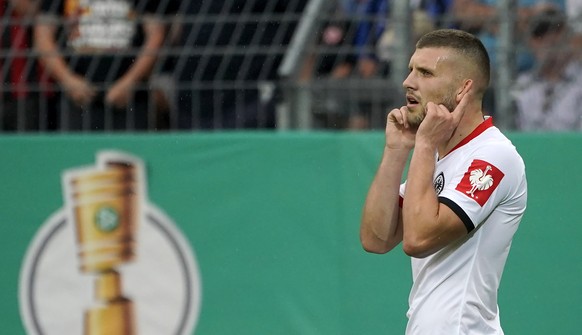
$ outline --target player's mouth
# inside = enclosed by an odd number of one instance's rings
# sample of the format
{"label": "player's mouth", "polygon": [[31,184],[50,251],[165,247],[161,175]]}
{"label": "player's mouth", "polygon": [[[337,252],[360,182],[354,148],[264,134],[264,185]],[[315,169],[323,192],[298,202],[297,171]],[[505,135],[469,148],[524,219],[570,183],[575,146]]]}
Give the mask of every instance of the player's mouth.
{"label": "player's mouth", "polygon": [[407,106],[409,108],[413,108],[419,105],[419,99],[418,99],[411,94],[407,94],[406,96]]}

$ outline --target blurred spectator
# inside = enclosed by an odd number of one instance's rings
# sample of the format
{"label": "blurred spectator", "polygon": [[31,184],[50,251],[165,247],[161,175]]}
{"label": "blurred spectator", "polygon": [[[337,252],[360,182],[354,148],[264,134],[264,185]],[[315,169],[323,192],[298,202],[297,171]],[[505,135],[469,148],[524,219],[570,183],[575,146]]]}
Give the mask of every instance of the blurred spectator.
{"label": "blurred spectator", "polygon": [[[360,79],[370,79],[374,77],[385,75],[389,69],[385,67],[386,63],[381,63],[376,54],[376,46],[385,30],[389,13],[389,5],[388,0],[339,0],[336,5],[335,12],[331,21],[325,26],[319,43],[320,47],[330,46],[332,52],[327,52],[320,55],[319,59],[312,54],[302,72],[302,80],[309,80],[313,75],[320,79],[323,75],[329,79],[329,85],[339,84],[337,90],[325,91],[321,92],[324,107],[318,116],[326,127],[334,128],[365,129],[369,127],[370,109],[370,99],[359,99],[363,92],[370,91],[353,81]],[[342,84],[338,80],[349,79],[355,85]],[[346,93],[346,89],[353,92]]]}
{"label": "blurred spectator", "polygon": [[[186,2],[187,13],[192,20],[185,24],[182,42],[185,54],[177,61],[176,70],[180,85],[179,108],[179,128],[184,129],[243,129],[256,128],[269,129],[275,127],[275,83],[278,79],[277,70],[307,0],[226,0],[196,1],[190,0]],[[280,19],[284,13],[286,19]]]}
{"label": "blurred spectator", "polygon": [[574,35],[572,40],[574,45],[573,46],[575,49],[580,50],[582,49],[582,0],[566,0],[566,12],[571,29]]}
{"label": "blurred spectator", "polygon": [[43,130],[49,130],[53,128],[54,105],[52,95],[46,92],[40,94],[39,81],[43,75],[35,58],[31,52],[32,42],[32,24],[37,11],[37,0],[0,0],[0,75],[2,82],[0,108],[0,128],[5,131],[28,131],[39,130],[42,124]]}
{"label": "blurred spectator", "polygon": [[85,1],[69,0],[41,0],[40,13],[35,32],[35,44],[40,54],[42,62],[63,90],[59,107],[62,130],[144,130],[155,126],[149,121],[156,118],[150,114],[150,99],[146,83],[156,62],[158,52],[165,40],[165,26],[163,22],[163,15],[175,12],[176,0],[157,1],[149,0],[120,1],[104,0]]}
{"label": "blurred spectator", "polygon": [[[453,13],[461,29],[468,31],[478,36],[483,43],[487,50],[491,59],[492,67],[496,67],[497,55],[498,11],[498,0],[454,0]],[[527,39],[522,37],[527,37],[527,24],[532,16],[548,8],[557,8],[564,9],[564,0],[517,0],[517,10],[516,14],[517,24],[517,33],[516,38],[518,51],[516,61],[517,71],[522,72],[528,70],[533,66],[534,58],[527,49],[527,45],[521,45],[521,42]]]}
{"label": "blurred spectator", "polygon": [[[411,38],[410,45],[413,46],[420,37],[429,32],[435,29],[442,28],[456,28],[456,23],[451,13],[452,6],[454,0],[413,0],[409,2],[411,13]],[[382,60],[388,62],[391,60],[392,56],[394,41],[396,37],[392,26],[388,25],[381,38],[377,47],[378,57]]]}
{"label": "blurred spectator", "polygon": [[454,18],[452,11],[453,6],[455,0],[418,0],[419,4],[417,8],[423,9],[429,16],[433,22],[436,28],[457,28],[457,23]]}
{"label": "blurred spectator", "polygon": [[360,76],[364,78],[370,77],[376,73],[378,69],[378,63],[375,51],[375,46],[384,31],[388,17],[389,9],[387,0],[344,0],[340,2],[343,12],[355,22],[352,53],[348,60],[337,65],[333,70],[331,74],[333,78],[345,78],[355,71]]}
{"label": "blurred spectator", "polygon": [[175,67],[179,58],[179,53],[183,51],[180,45],[181,40],[183,37],[183,30],[185,18],[184,15],[187,9],[188,1],[180,1],[180,7],[178,7],[175,16],[165,20],[165,27],[167,32],[164,44],[162,47],[163,51],[159,54],[156,67],[152,72],[149,82],[149,88],[152,99],[151,99],[155,113],[155,119],[156,131],[164,130],[177,129],[178,121],[178,102],[179,94],[178,85],[176,76],[174,75]]}
{"label": "blurred spectator", "polygon": [[531,35],[529,42],[536,58],[536,67],[518,78],[517,89],[513,93],[517,109],[517,128],[524,131],[582,131],[582,63],[571,48],[570,40],[572,36],[565,15],[562,11],[550,9],[533,18],[531,22]]}
{"label": "blurred spectator", "polygon": [[565,0],[566,12],[570,24],[572,29],[576,33],[582,33],[582,0]]}
{"label": "blurred spectator", "polygon": [[[301,77],[304,82],[314,77],[321,79],[325,75],[329,80],[330,90],[323,90],[318,99],[324,101],[319,103],[322,107],[316,108],[316,117],[323,119],[326,126],[331,128],[368,129],[374,124],[384,124],[384,114],[375,111],[384,111],[386,106],[394,103],[385,92],[389,89],[385,80],[389,76],[394,44],[396,37],[390,21],[391,0],[340,0],[330,23],[326,24],[319,42],[319,49],[328,49],[336,52],[326,52],[319,55],[321,60],[316,60],[314,56],[309,57]],[[450,7],[450,0],[429,0],[427,1],[413,1],[409,3],[412,14],[412,25],[411,46],[422,35],[434,29],[438,25],[447,22],[445,17]],[[351,52],[345,55],[345,49]],[[380,79],[374,85],[374,79]],[[380,87],[382,92],[377,92]]]}
{"label": "blurred spectator", "polygon": [[[497,68],[497,56],[499,19],[498,6],[499,0],[453,0],[452,11],[459,28],[471,32],[480,38],[488,52],[491,62],[492,68]],[[548,8],[563,8],[564,4],[564,0],[516,0],[516,10],[515,14],[516,20],[515,44],[512,51],[515,56],[515,70],[519,74],[529,70],[534,66],[535,59],[526,41],[528,40],[528,23],[532,16]],[[483,101],[483,108],[486,114],[494,116],[496,114],[495,81],[496,83],[495,70],[492,73],[492,84],[486,92]]]}
{"label": "blurred spectator", "polygon": [[[448,9],[446,0],[440,1],[412,1],[410,9],[411,11],[411,32],[409,45],[413,46],[420,37],[429,32],[437,28],[442,28],[450,26],[446,17]],[[390,24],[382,35],[380,40],[377,45],[377,51],[378,57],[381,61],[389,63],[392,59],[395,46],[395,41],[397,37],[393,28]]]}
{"label": "blurred spectator", "polygon": [[[317,41],[317,51],[310,54],[304,65],[300,78],[301,80],[305,81],[309,80],[313,77],[319,77],[328,75],[333,71],[335,67],[348,62],[354,63],[353,54],[353,43],[358,19],[351,16],[349,10],[349,5],[352,1],[344,0],[334,0],[330,14],[321,14],[323,20],[321,33]],[[382,20],[387,19],[383,16]]]}

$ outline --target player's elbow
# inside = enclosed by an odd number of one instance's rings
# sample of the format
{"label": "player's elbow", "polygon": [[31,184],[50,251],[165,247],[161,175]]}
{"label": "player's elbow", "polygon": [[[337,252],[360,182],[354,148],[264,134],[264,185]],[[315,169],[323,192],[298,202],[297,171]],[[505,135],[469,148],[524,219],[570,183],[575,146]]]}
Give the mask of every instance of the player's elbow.
{"label": "player's elbow", "polygon": [[[408,206],[404,212],[405,222],[404,226],[406,227],[403,232],[403,249],[404,253],[411,257],[418,258],[423,258],[428,256],[435,252],[438,245],[434,242],[438,240],[436,228],[438,219],[431,216],[427,216],[427,212],[420,206],[416,206]],[[407,217],[412,219],[405,220]]]}
{"label": "player's elbow", "polygon": [[365,251],[369,253],[380,254],[384,254],[391,250],[383,244],[366,242],[362,241],[362,246]]}
{"label": "player's elbow", "polygon": [[377,254],[384,254],[391,250],[392,248],[389,243],[369,234],[362,233],[360,236],[360,241],[363,248],[366,252]]}
{"label": "player's elbow", "polygon": [[421,240],[409,238],[405,238],[403,241],[403,250],[408,256],[416,258],[423,258],[428,256],[433,253],[428,244]]}

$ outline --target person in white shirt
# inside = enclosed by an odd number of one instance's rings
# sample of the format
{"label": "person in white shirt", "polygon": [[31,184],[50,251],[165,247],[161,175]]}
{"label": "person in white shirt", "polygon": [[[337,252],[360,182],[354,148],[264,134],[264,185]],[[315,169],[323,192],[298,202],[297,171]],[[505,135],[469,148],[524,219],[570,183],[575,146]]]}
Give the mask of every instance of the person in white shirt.
{"label": "person in white shirt", "polygon": [[[406,105],[390,111],[387,117],[386,136],[382,159],[365,201],[361,220],[360,237],[364,250],[374,253],[387,253],[401,243],[405,253],[411,257],[413,283],[409,299],[407,334],[431,335],[480,334],[503,334],[497,302],[497,292],[513,237],[525,211],[527,199],[527,185],[524,162],[512,144],[493,124],[492,118],[483,116],[482,100],[490,78],[489,58],[483,45],[475,36],[460,30],[444,29],[427,33],[418,42],[409,64],[410,73],[403,83],[406,94]],[[406,181],[401,184],[406,164],[411,154]]]}
{"label": "person in white shirt", "polygon": [[572,28],[573,31],[577,34],[582,34],[582,0],[565,0],[565,10],[568,17],[569,24]]}
{"label": "person in white shirt", "polygon": [[579,48],[576,43],[576,37],[567,23],[566,14],[558,10],[550,9],[533,18],[530,31],[529,44],[536,58],[537,66],[518,77],[515,87],[511,92],[516,106],[516,128],[523,131],[582,131],[582,65]]}

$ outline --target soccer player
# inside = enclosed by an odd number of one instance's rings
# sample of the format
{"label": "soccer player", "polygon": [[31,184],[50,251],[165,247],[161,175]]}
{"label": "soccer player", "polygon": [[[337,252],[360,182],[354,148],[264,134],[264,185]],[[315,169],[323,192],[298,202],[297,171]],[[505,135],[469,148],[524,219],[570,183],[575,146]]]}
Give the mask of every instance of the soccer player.
{"label": "soccer player", "polygon": [[[512,240],[526,208],[527,186],[524,162],[512,144],[482,111],[482,98],[489,84],[490,72],[489,58],[483,45],[474,35],[458,30],[444,29],[427,33],[417,43],[409,64],[410,73],[403,83],[406,93],[406,105],[389,113],[387,117],[385,146],[377,173],[371,185],[364,205],[360,233],[361,242],[366,252],[387,253],[402,242],[403,251],[411,257],[413,283],[409,298],[407,334],[435,334],[444,335],[467,334],[503,334],[497,303],[497,292]],[[412,151],[406,182],[401,184],[405,166]]]}

